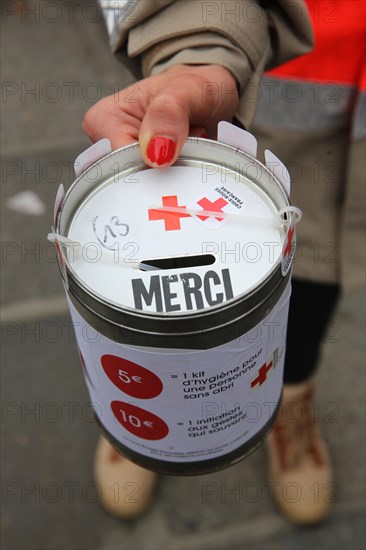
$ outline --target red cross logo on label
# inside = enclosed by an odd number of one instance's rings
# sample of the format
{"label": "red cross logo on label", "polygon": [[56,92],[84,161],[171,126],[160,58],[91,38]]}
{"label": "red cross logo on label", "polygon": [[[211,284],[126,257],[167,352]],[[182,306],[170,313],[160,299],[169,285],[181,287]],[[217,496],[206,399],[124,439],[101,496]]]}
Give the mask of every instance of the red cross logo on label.
{"label": "red cross logo on label", "polygon": [[289,255],[290,255],[292,247],[292,240],[294,235],[295,227],[293,226],[291,226],[288,231],[287,238],[287,243],[283,253],[283,255],[285,258]]}
{"label": "red cross logo on label", "polygon": [[[148,212],[150,221],[159,220],[164,220],[165,227],[165,231],[177,230],[181,230],[180,218],[191,217],[189,213],[172,212],[162,211],[158,209],[149,209]],[[173,196],[166,196],[162,197],[163,206],[169,207],[180,208],[184,209],[186,206],[179,206],[177,195]]]}
{"label": "red cross logo on label", "polygon": [[258,376],[251,382],[251,388],[253,388],[258,385],[261,386],[266,380],[268,371],[270,371],[273,366],[273,361],[271,361],[268,365],[265,363],[261,366],[258,372]]}
{"label": "red cross logo on label", "polygon": [[[226,200],[221,197],[217,199],[217,200],[213,202],[208,199],[209,198],[204,197],[199,201],[197,201],[197,204],[203,208],[204,210],[212,212],[222,212],[222,210],[228,203]],[[204,221],[209,218],[207,217],[209,216],[199,216],[197,217],[203,221]],[[215,218],[217,221],[222,222],[224,218]]]}

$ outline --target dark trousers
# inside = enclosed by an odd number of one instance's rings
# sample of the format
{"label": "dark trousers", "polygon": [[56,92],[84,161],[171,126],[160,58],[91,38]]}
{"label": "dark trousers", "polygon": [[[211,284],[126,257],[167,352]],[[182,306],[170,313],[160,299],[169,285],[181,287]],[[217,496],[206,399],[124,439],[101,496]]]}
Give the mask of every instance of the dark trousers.
{"label": "dark trousers", "polygon": [[293,278],[287,335],[287,344],[284,375],[284,384],[291,384],[301,383],[309,378],[315,372],[321,349],[321,345],[326,334],[329,321],[334,311],[340,292],[340,287],[335,284],[327,284],[310,282]]}

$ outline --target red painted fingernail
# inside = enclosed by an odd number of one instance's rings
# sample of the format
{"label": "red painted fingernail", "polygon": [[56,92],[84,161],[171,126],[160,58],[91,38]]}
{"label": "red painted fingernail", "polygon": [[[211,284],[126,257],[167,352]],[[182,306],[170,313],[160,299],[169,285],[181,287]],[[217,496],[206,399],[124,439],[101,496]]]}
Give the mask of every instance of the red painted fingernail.
{"label": "red painted fingernail", "polygon": [[202,138],[206,139],[207,138],[207,134],[205,130],[203,130],[201,135],[201,139]]}
{"label": "red painted fingernail", "polygon": [[149,143],[147,150],[147,155],[150,161],[158,165],[158,166],[162,166],[170,162],[173,158],[175,154],[176,148],[176,143],[170,139],[165,137],[158,136],[152,139]]}

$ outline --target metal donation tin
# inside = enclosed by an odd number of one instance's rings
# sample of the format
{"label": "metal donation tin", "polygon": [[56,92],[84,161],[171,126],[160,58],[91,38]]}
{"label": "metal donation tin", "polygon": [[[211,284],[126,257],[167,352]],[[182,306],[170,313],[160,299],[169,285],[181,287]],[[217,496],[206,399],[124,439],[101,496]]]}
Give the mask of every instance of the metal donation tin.
{"label": "metal donation tin", "polygon": [[289,203],[289,176],[282,163],[267,150],[265,166],[256,159],[256,140],[250,134],[224,122],[219,125],[218,142],[189,137],[175,166],[165,169],[151,169],[142,162],[138,143],[111,153],[108,140],[103,140],[78,157],[76,166],[77,178],[65,195],[60,189],[56,199],[53,233],[49,237],[55,241],[87,385],[99,424],[108,439],[123,455],[144,467],[164,473],[189,475],[210,472],[233,464],[257,447],[274,421],[281,396],[292,260],[295,250],[295,226],[300,214]]}

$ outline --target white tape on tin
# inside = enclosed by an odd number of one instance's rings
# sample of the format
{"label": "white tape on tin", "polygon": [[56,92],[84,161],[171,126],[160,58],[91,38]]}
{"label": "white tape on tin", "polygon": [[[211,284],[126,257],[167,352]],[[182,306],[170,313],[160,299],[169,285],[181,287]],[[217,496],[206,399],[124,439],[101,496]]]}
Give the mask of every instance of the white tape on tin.
{"label": "white tape on tin", "polygon": [[54,208],[54,212],[53,225],[55,228],[57,224],[57,219],[60,209],[65,197],[65,193],[63,184],[60,184],[58,188],[55,200]]}
{"label": "white tape on tin", "polygon": [[83,172],[93,164],[108,154],[112,151],[111,143],[108,138],[103,138],[103,139],[95,143],[87,149],[80,154],[76,159],[74,164],[74,168],[76,176],[80,176]]}
{"label": "white tape on tin", "polygon": [[257,140],[252,134],[225,121],[221,121],[218,125],[218,141],[222,143],[226,144],[239,149],[243,151],[256,158],[257,154]]}
{"label": "white tape on tin", "polygon": [[269,150],[265,150],[265,158],[266,166],[273,174],[280,181],[284,187],[288,195],[290,195],[291,189],[291,179],[288,170],[282,162]]}

